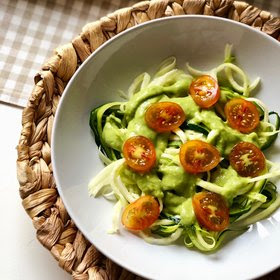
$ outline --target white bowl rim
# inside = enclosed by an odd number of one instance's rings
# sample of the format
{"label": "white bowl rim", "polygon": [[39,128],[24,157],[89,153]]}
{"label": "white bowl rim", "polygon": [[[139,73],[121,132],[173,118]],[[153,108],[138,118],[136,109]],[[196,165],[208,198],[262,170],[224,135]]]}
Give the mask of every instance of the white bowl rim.
{"label": "white bowl rim", "polygon": [[[60,183],[56,174],[56,167],[54,151],[55,143],[54,138],[55,140],[57,121],[61,113],[60,109],[62,106],[64,99],[72,85],[73,82],[84,66],[88,64],[102,49],[113,43],[116,40],[123,36],[134,31],[135,30],[144,28],[146,25],[155,24],[162,21],[175,21],[179,19],[186,18],[196,18],[207,19],[217,21],[222,21],[237,25],[243,28],[247,29],[260,35],[269,40],[278,47],[280,47],[280,42],[276,39],[262,31],[240,22],[235,21],[231,19],[214,16],[202,15],[180,15],[176,16],[172,16],[154,19],[137,25],[123,31],[106,41],[89,55],[76,71],[69,81],[66,87],[58,105],[55,116],[54,120],[52,133],[51,138],[51,154],[53,171],[53,175],[55,179],[58,192],[69,215],[74,222],[77,227],[82,233],[86,238],[87,240],[91,242],[91,238],[88,234],[84,232],[80,225],[79,221],[77,221],[73,212],[65,199],[62,188],[60,187]],[[146,272],[140,273],[131,270],[125,263],[121,263],[114,256],[107,252],[105,254],[100,246],[92,243],[101,253],[113,261],[120,266],[133,273],[140,276],[146,278],[150,276],[145,273]],[[280,267],[280,262],[279,260],[279,264],[270,267],[265,270],[260,274],[254,276],[256,277],[261,277],[271,272]]]}

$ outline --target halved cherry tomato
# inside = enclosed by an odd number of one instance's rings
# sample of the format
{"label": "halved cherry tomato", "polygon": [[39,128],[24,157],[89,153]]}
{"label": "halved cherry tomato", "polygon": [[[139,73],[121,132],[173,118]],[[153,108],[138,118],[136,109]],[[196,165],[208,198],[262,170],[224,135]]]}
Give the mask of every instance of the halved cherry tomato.
{"label": "halved cherry tomato", "polygon": [[249,133],[253,131],[258,126],[260,119],[258,110],[255,104],[251,102],[241,98],[235,98],[227,102],[225,106],[225,112],[227,120],[230,126],[235,129],[243,133]]}
{"label": "halved cherry tomato", "polygon": [[145,114],[145,119],[148,126],[154,130],[158,132],[166,132],[171,131],[179,127],[185,120],[186,119],[185,114],[181,106],[176,103],[172,102],[159,102],[151,105],[147,110]]}
{"label": "halved cherry tomato", "polygon": [[183,167],[187,172],[196,174],[197,173],[209,171],[218,165],[220,161],[220,156],[219,152],[215,147],[208,143],[200,140],[191,140],[182,145],[180,149],[180,161]]}
{"label": "halved cherry tomato", "polygon": [[160,209],[159,204],[155,198],[150,195],[146,195],[141,197],[134,202],[128,205],[125,209],[122,215],[122,222],[124,226],[128,229],[133,230],[143,230],[147,228],[153,224],[158,218],[160,213]]}
{"label": "halved cherry tomato", "polygon": [[130,167],[134,170],[141,173],[145,173],[151,170],[154,165],[155,165],[156,159],[156,153],[155,148],[151,140],[143,136],[135,136],[126,140],[123,147],[123,154],[127,164]]}
{"label": "halved cherry tomato", "polygon": [[221,231],[227,228],[229,224],[229,209],[225,200],[221,195],[211,192],[204,192],[204,191],[194,195],[192,199],[193,208],[198,222],[201,226],[211,231]]}
{"label": "halved cherry tomato", "polygon": [[194,101],[202,108],[209,108],[212,106],[219,100],[220,96],[220,89],[218,84],[216,80],[212,77],[208,75],[204,75],[204,76],[199,77],[195,80],[192,83],[190,87],[190,94]]}
{"label": "halved cherry tomato", "polygon": [[265,166],[265,157],[261,150],[258,147],[251,143],[247,142],[240,142],[234,146],[229,155],[229,160],[231,165],[237,172],[240,176],[247,177],[255,177],[257,176],[264,170]]}

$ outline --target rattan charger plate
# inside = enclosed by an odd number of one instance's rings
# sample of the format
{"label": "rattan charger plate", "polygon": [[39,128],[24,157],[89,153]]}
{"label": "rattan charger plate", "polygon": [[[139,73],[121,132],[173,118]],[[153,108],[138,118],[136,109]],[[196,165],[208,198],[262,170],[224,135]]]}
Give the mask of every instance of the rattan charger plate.
{"label": "rattan charger plate", "polygon": [[[229,0],[155,0],[140,2],[130,7],[119,10],[102,18],[98,21],[87,24],[82,30],[81,34],[70,43],[56,49],[53,56],[44,64],[40,71],[35,77],[35,85],[28,102],[27,107],[23,110],[22,119],[22,130],[18,145],[17,174],[20,186],[19,190],[23,206],[30,217],[37,232],[37,238],[52,254],[56,259],[61,267],[73,275],[73,279],[79,280],[96,279],[142,279],[120,267],[104,256],[84,238],[69,216],[57,191],[52,169],[51,154],[51,136],[54,117],[59,101],[68,82],[78,68],[94,50],[115,35],[135,25],[157,18],[187,14],[200,14],[224,17],[250,25],[264,32],[280,41],[280,18],[272,16],[269,12],[263,11],[244,2]],[[280,279],[280,269],[267,276],[260,279]]]}

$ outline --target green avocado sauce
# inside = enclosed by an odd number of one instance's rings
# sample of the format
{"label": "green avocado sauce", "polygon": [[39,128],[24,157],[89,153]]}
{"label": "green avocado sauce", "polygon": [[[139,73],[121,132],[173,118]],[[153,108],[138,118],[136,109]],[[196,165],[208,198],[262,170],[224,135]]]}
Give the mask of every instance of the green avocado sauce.
{"label": "green avocado sauce", "polygon": [[247,179],[247,178],[239,176],[235,170],[230,166],[227,169],[223,168],[218,168],[213,174],[212,178],[212,182],[218,185],[223,187],[224,191],[223,192],[223,196],[227,198],[228,202],[231,204],[232,201],[235,196],[245,193],[247,191],[252,188],[253,184],[252,183],[248,184]]}
{"label": "green avocado sauce", "polygon": [[[119,119],[112,115],[108,116],[103,131],[102,136],[106,144],[110,147],[120,152],[122,151],[122,147],[125,140],[132,136],[141,135],[150,139],[155,145],[157,157],[157,167],[147,174],[140,174],[133,171],[125,166],[121,169],[120,174],[122,180],[129,189],[136,193],[141,193],[150,194],[158,198],[163,199],[164,207],[164,212],[171,214],[180,216],[182,225],[187,226],[193,224],[195,220],[191,197],[194,195],[198,176],[190,174],[184,171],[179,162],[178,154],[174,157],[174,161],[162,158],[162,154],[167,150],[170,133],[159,134],[147,126],[145,119],[145,113],[148,107],[155,102],[166,101],[174,102],[180,105],[185,112],[187,122],[194,124],[203,124],[210,132],[206,140],[218,149],[222,157],[226,158],[235,144],[241,141],[253,142],[259,148],[261,144],[257,132],[247,134],[243,134],[231,128],[215,113],[214,109],[200,109],[188,94],[189,87],[192,80],[184,78],[177,80],[173,85],[147,87],[134,95],[125,105],[125,113],[126,127],[122,127]],[[223,194],[230,204],[235,195],[242,193],[242,188],[247,184],[245,179],[241,177],[230,167],[228,169],[220,168],[213,173],[213,178],[212,182],[224,188]],[[244,190],[248,190],[251,186],[246,186]]]}

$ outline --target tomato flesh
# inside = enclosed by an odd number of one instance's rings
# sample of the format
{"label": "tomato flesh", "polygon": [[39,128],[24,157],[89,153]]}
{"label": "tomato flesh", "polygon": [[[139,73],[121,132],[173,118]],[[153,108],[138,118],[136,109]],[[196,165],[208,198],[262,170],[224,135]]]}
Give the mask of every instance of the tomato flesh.
{"label": "tomato flesh", "polygon": [[245,177],[255,177],[259,175],[265,168],[265,157],[261,150],[256,146],[252,143],[246,142],[241,142],[237,144],[236,144],[231,151],[229,156],[229,160],[231,165],[237,172],[240,176]]}
{"label": "tomato flesh", "polygon": [[145,119],[148,126],[154,130],[158,132],[168,132],[173,130],[179,127],[185,120],[186,119],[185,114],[181,106],[176,103],[172,102],[159,102],[151,105],[147,110],[145,114]]}
{"label": "tomato flesh", "polygon": [[134,202],[128,205],[125,209],[122,215],[122,223],[127,229],[132,230],[143,230],[147,228],[153,224],[158,218],[160,213],[160,209],[159,204],[155,198],[150,195],[146,195],[141,197]]}
{"label": "tomato flesh", "polygon": [[220,96],[220,89],[217,81],[212,77],[208,75],[204,75],[200,77],[199,77],[195,80],[192,83],[190,87],[190,94],[193,99],[197,105],[198,105],[202,108],[206,108],[206,109],[211,107],[219,100]]}
{"label": "tomato flesh", "polygon": [[229,224],[229,209],[225,200],[221,195],[211,192],[201,192],[194,195],[192,199],[193,208],[198,222],[201,226],[211,231],[221,231],[227,228]]}
{"label": "tomato flesh", "polygon": [[241,98],[235,98],[227,102],[225,106],[225,114],[228,122],[231,127],[243,133],[249,133],[255,130],[255,128],[259,125],[260,119],[258,110],[255,104],[251,102]]}
{"label": "tomato flesh", "polygon": [[187,172],[195,174],[198,173],[209,171],[218,165],[220,161],[220,156],[219,152],[215,147],[208,143],[200,140],[192,140],[183,144],[180,149],[180,161],[183,167]]}
{"label": "tomato flesh", "polygon": [[135,136],[126,140],[123,146],[123,154],[126,161],[127,165],[135,171],[142,173],[144,173],[148,172],[152,169],[156,162],[156,153],[155,148],[151,140],[143,136]]}

